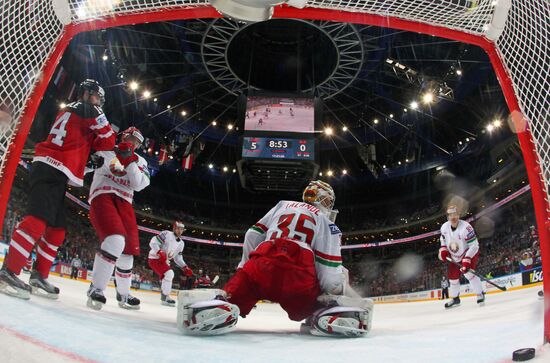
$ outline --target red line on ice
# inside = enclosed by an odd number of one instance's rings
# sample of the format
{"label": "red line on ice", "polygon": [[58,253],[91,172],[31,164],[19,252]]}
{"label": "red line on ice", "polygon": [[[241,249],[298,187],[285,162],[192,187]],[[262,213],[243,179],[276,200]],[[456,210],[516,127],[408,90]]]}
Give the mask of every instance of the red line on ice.
{"label": "red line on ice", "polygon": [[39,347],[47,350],[61,355],[79,362],[92,363],[98,363],[91,359],[83,357],[77,354],[70,352],[65,351],[61,349],[48,344],[32,337],[28,336],[24,334],[1,325],[0,326],[0,330],[4,331],[20,339],[35,345]]}

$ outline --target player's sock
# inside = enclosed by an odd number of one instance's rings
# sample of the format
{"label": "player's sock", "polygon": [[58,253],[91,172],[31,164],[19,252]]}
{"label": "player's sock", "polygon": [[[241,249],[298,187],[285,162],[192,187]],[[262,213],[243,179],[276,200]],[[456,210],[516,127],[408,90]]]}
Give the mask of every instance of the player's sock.
{"label": "player's sock", "polygon": [[468,279],[473,291],[476,295],[480,295],[483,293],[481,281],[479,277],[469,272],[464,275]]}
{"label": "player's sock", "polygon": [[57,250],[63,242],[65,238],[65,228],[57,228],[47,227],[44,235],[38,242],[36,249],[36,261],[35,270],[39,272],[43,279],[47,279],[49,275],[50,269],[54,261],[57,254]]}
{"label": "player's sock", "polygon": [[93,272],[92,285],[97,289],[104,291],[113,273],[116,261],[123,251],[125,243],[124,237],[120,235],[112,235],[105,238],[105,239],[101,245],[101,249],[96,253],[94,261]]}
{"label": "player's sock", "polygon": [[34,216],[26,216],[17,226],[17,227],[13,233],[9,249],[8,257],[6,264],[7,269],[17,275],[19,275],[23,266],[25,266],[27,260],[34,246],[38,240],[44,233],[46,229],[46,222]]}
{"label": "player's sock", "polygon": [[172,286],[172,281],[174,277],[174,273],[172,270],[168,270],[164,275],[161,284],[161,288],[162,294],[169,296],[171,292]]}
{"label": "player's sock", "polygon": [[449,290],[449,294],[450,298],[454,298],[459,296],[460,290],[460,283],[458,279],[451,279],[453,280],[449,280],[450,284]]}
{"label": "player's sock", "polygon": [[117,291],[120,295],[127,295],[130,293],[131,279],[131,273],[133,266],[133,256],[131,255],[122,254],[118,259],[116,263],[115,276],[116,281]]}

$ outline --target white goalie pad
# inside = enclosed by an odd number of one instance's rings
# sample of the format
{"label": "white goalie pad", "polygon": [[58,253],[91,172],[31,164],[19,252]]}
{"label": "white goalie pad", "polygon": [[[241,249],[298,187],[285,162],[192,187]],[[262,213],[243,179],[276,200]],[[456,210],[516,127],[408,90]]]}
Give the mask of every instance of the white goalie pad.
{"label": "white goalie pad", "polygon": [[371,330],[372,310],[367,310],[357,307],[336,306],[336,307],[327,308],[318,310],[311,318],[310,334],[320,336],[343,337],[363,337]]}
{"label": "white goalie pad", "polygon": [[[240,312],[238,307],[225,301],[214,299],[217,296],[225,296],[224,290],[217,290],[218,294],[212,295],[213,289],[200,289],[189,291],[183,291],[178,295],[177,320],[178,329],[184,334],[189,335],[218,335],[227,333],[235,329],[238,318]],[[204,296],[211,298],[205,301]],[[210,294],[207,293],[203,290],[207,290]]]}

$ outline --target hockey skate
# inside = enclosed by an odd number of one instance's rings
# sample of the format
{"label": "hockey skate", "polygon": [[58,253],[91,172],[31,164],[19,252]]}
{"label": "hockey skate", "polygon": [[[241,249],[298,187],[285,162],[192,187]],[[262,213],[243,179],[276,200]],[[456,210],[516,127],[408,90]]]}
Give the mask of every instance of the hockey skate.
{"label": "hockey skate", "polygon": [[117,292],[116,295],[119,307],[130,310],[139,310],[140,308],[140,300],[137,298],[129,294],[127,295],[122,295]]}
{"label": "hockey skate", "polygon": [[91,309],[99,311],[103,306],[106,302],[106,299],[102,291],[96,288],[91,284],[90,283],[89,291],[88,289],[87,296],[88,296],[87,305]]}
{"label": "hockey skate", "polygon": [[477,302],[478,306],[484,306],[485,304],[485,294],[483,291],[481,294],[477,295]]}
{"label": "hockey skate", "polygon": [[0,292],[4,293],[4,294],[26,300],[30,299],[31,287],[19,279],[14,273],[10,271],[5,268],[0,269]]}
{"label": "hockey skate", "polygon": [[455,297],[450,301],[446,303],[445,304],[445,308],[447,309],[456,307],[460,306],[460,299],[459,297]]}
{"label": "hockey skate", "polygon": [[59,288],[58,288],[51,284],[45,279],[42,277],[38,271],[32,271],[29,281],[29,285],[31,286],[31,291],[33,295],[35,295],[55,300],[59,298]]}
{"label": "hockey skate", "polygon": [[169,306],[174,307],[175,305],[175,300],[172,299],[168,296],[161,293],[161,305]]}

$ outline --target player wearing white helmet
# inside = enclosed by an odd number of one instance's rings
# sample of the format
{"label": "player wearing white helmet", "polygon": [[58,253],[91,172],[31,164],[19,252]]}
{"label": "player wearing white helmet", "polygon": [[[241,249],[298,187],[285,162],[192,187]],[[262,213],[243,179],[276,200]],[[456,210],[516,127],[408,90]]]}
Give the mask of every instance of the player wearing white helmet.
{"label": "player wearing white helmet", "polygon": [[90,207],[90,220],[101,242],[101,246],[94,260],[92,283],[88,291],[88,300],[87,305],[92,308],[98,310],[107,302],[103,293],[112,275],[116,264],[115,278],[117,290],[117,299],[121,308],[138,310],[140,304],[140,300],[130,295],[131,275],[134,257],[139,255],[140,250],[136,219],[132,205],[134,192],[142,190],[150,184],[150,178],[146,160],[134,152],[144,140],[143,136],[137,128],[131,127],[122,132],[121,142],[116,146],[114,151],[98,152],[96,156],[103,159],[103,164],[95,170],[89,197]]}
{"label": "player wearing white helmet", "polygon": [[246,232],[242,258],[236,273],[221,290],[197,291],[180,291],[178,310],[178,327],[184,334],[205,335],[223,334],[234,329],[239,314],[244,318],[259,300],[264,299],[279,303],[291,319],[297,321],[308,319],[305,330],[315,335],[340,336],[365,336],[371,328],[373,304],[371,300],[360,298],[348,285],[347,270],[343,267],[340,250],[341,232],[334,223],[336,212],[333,208],[335,197],[332,187],[323,181],[312,181],[304,190],[303,201],[281,201]]}
{"label": "player wearing white helmet", "polygon": [[170,266],[170,261],[174,261],[177,266],[181,268],[184,275],[188,276],[192,276],[193,272],[188,266],[183,259],[182,254],[185,245],[182,236],[186,229],[184,224],[180,221],[174,221],[172,231],[164,230],[152,238],[149,244],[150,250],[148,257],[148,263],[151,268],[159,277],[161,281],[161,305],[174,306],[176,302],[170,298],[170,294],[172,287],[172,281],[174,277],[174,272]]}

